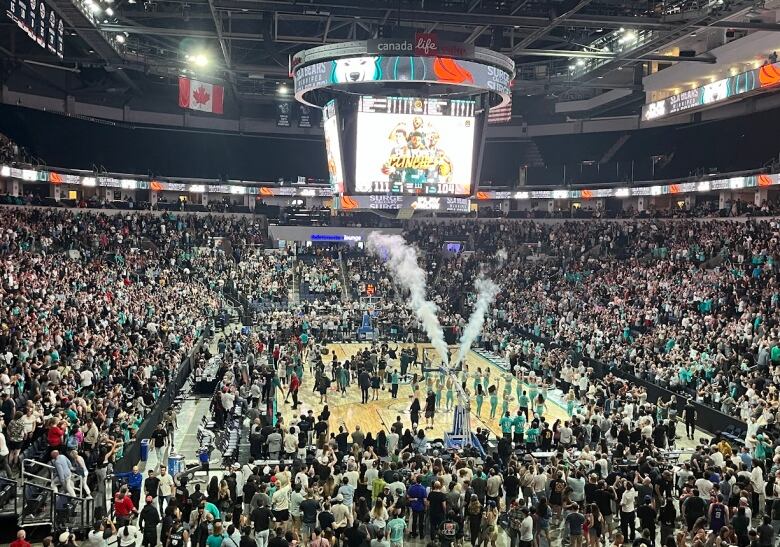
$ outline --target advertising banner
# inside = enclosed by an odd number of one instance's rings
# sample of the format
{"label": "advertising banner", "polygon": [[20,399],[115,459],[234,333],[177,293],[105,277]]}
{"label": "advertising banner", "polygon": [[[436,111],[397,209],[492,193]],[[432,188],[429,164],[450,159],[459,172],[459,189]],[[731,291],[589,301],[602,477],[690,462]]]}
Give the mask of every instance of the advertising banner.
{"label": "advertising banner", "polygon": [[713,105],[752,92],[774,87],[780,84],[780,63],[773,63],[719,80],[648,104],[643,107],[642,116],[642,121],[649,121],[684,112],[698,108]]}

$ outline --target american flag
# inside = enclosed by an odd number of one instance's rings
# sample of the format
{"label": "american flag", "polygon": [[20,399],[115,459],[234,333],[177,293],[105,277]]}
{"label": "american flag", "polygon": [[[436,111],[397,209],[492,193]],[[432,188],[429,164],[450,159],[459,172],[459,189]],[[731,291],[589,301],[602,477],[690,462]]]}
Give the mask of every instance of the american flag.
{"label": "american flag", "polygon": [[511,121],[512,113],[512,101],[511,96],[509,100],[506,104],[490,108],[488,115],[488,124],[494,124],[508,123]]}

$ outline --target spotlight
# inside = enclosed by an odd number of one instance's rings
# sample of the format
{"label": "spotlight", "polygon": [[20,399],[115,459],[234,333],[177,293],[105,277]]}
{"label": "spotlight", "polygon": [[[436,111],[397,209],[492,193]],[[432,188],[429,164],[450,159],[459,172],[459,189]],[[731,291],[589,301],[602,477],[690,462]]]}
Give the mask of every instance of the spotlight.
{"label": "spotlight", "polygon": [[124,35],[120,34],[118,34],[115,38],[117,42],[121,44],[125,43],[126,40]]}
{"label": "spotlight", "polygon": [[277,90],[277,94],[282,95],[287,95],[289,91],[288,87],[283,83],[282,83],[278,86]]}
{"label": "spotlight", "polygon": [[113,16],[114,14],[114,12],[112,8],[108,7],[105,11],[108,16]]}
{"label": "spotlight", "polygon": [[90,12],[94,14],[100,14],[102,10],[97,4],[90,0],[85,4]]}
{"label": "spotlight", "polygon": [[576,64],[581,67],[585,65],[585,61],[583,59],[579,59]]}
{"label": "spotlight", "polygon": [[209,61],[207,56],[201,53],[202,54],[198,54],[191,56],[186,56],[189,61],[197,66],[202,67],[206,66]]}

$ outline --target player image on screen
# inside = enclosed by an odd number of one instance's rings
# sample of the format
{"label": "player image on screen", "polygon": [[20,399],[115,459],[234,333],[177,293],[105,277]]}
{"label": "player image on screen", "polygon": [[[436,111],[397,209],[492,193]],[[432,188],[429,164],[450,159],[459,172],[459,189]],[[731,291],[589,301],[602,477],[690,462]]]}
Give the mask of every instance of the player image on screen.
{"label": "player image on screen", "polygon": [[472,117],[462,116],[360,112],[358,120],[358,131],[355,188],[356,193],[380,193],[436,195],[466,195],[470,193],[471,185],[474,121]]}
{"label": "player image on screen", "polygon": [[388,176],[390,182],[397,187],[408,183],[413,185],[451,183],[452,166],[446,152],[438,147],[440,137],[436,129],[423,127],[423,119],[419,116],[415,116],[412,120],[411,130],[402,123],[395,127],[389,138],[393,143],[389,156],[382,168],[382,173]]}

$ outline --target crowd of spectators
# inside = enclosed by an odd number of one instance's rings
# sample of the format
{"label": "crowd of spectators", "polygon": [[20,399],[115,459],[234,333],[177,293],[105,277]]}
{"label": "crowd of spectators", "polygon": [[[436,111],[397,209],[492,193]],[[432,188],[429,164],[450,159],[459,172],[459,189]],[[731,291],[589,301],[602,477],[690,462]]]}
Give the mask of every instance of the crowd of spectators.
{"label": "crowd of spectators", "polygon": [[18,145],[4,134],[0,133],[0,162],[10,162],[19,160],[22,150]]}
{"label": "crowd of spectators", "polygon": [[[441,284],[445,296],[466,285],[485,264],[496,263],[496,249],[507,249],[508,257],[497,276],[502,287],[482,339],[503,354],[516,353],[529,333],[573,349],[582,355],[629,372],[750,423],[753,434],[758,425],[774,425],[778,411],[775,364],[780,363],[780,334],[777,329],[778,278],[777,258],[780,227],[775,220],[756,220],[747,222],[680,220],[676,221],[584,222],[559,224],[559,243],[537,247],[546,260],[532,260],[518,249],[516,233],[530,232],[530,227],[507,230],[501,222],[485,223],[470,232],[482,235],[466,243],[477,252],[446,259],[444,279],[455,279],[454,284]],[[439,247],[464,226],[455,226],[409,232],[426,248]],[[436,300],[446,307],[454,304],[463,315],[466,299],[443,299]]]}
{"label": "crowd of spectators", "polygon": [[[539,371],[538,377],[524,369],[493,380],[495,385],[521,390],[535,385],[540,395],[546,394],[545,381],[554,382],[578,404],[569,408],[569,420],[549,420],[544,406],[533,405],[523,393],[500,420],[501,434],[478,428],[475,434],[488,453],[448,450],[421,425],[420,401],[440,409],[445,399],[431,399],[431,392],[413,391],[409,414],[378,431],[335,423],[326,400],[328,392],[363,388],[362,378],[409,367],[422,377],[422,372],[391,344],[374,344],[346,362],[331,358],[303,324],[280,332],[270,327],[249,335],[232,334],[220,345],[222,356],[215,402],[227,395],[248,401],[249,441],[253,459],[283,459],[288,463],[236,466],[211,479],[206,491],[181,484],[171,501],[148,510],[150,526],[124,525],[116,533],[142,537],[152,545],[190,539],[192,545],[287,546],[401,546],[408,540],[436,541],[440,544],[494,545],[505,532],[511,545],[638,546],[774,545],[780,502],[780,460],[764,437],[757,436],[755,446],[736,451],[725,441],[697,443],[686,462],[679,462],[677,412],[669,400],[650,400],[645,390],[612,375],[596,379],[582,362],[575,363],[563,347],[538,352],[541,363],[522,362]],[[277,398],[283,408],[292,394],[292,411],[280,410],[273,426],[260,420],[270,389],[278,389]],[[325,394],[325,401],[298,415],[298,392],[311,388]],[[687,427],[695,418],[689,405],[682,412]],[[484,376],[476,375],[473,383],[482,385]]]}
{"label": "crowd of spectators", "polygon": [[[22,456],[52,465],[52,486],[70,496],[90,495],[90,488],[104,488],[107,465],[122,458],[126,443],[135,441],[136,432],[222,304],[218,296],[195,278],[179,255],[188,249],[175,246],[188,238],[178,233],[165,240],[159,236],[163,221],[149,217],[109,217],[101,215],[74,215],[64,211],[15,208],[4,210],[0,220],[0,346],[2,353],[0,376],[3,424],[0,436],[0,468],[7,477],[19,477]],[[156,242],[149,248],[142,241]]]}

